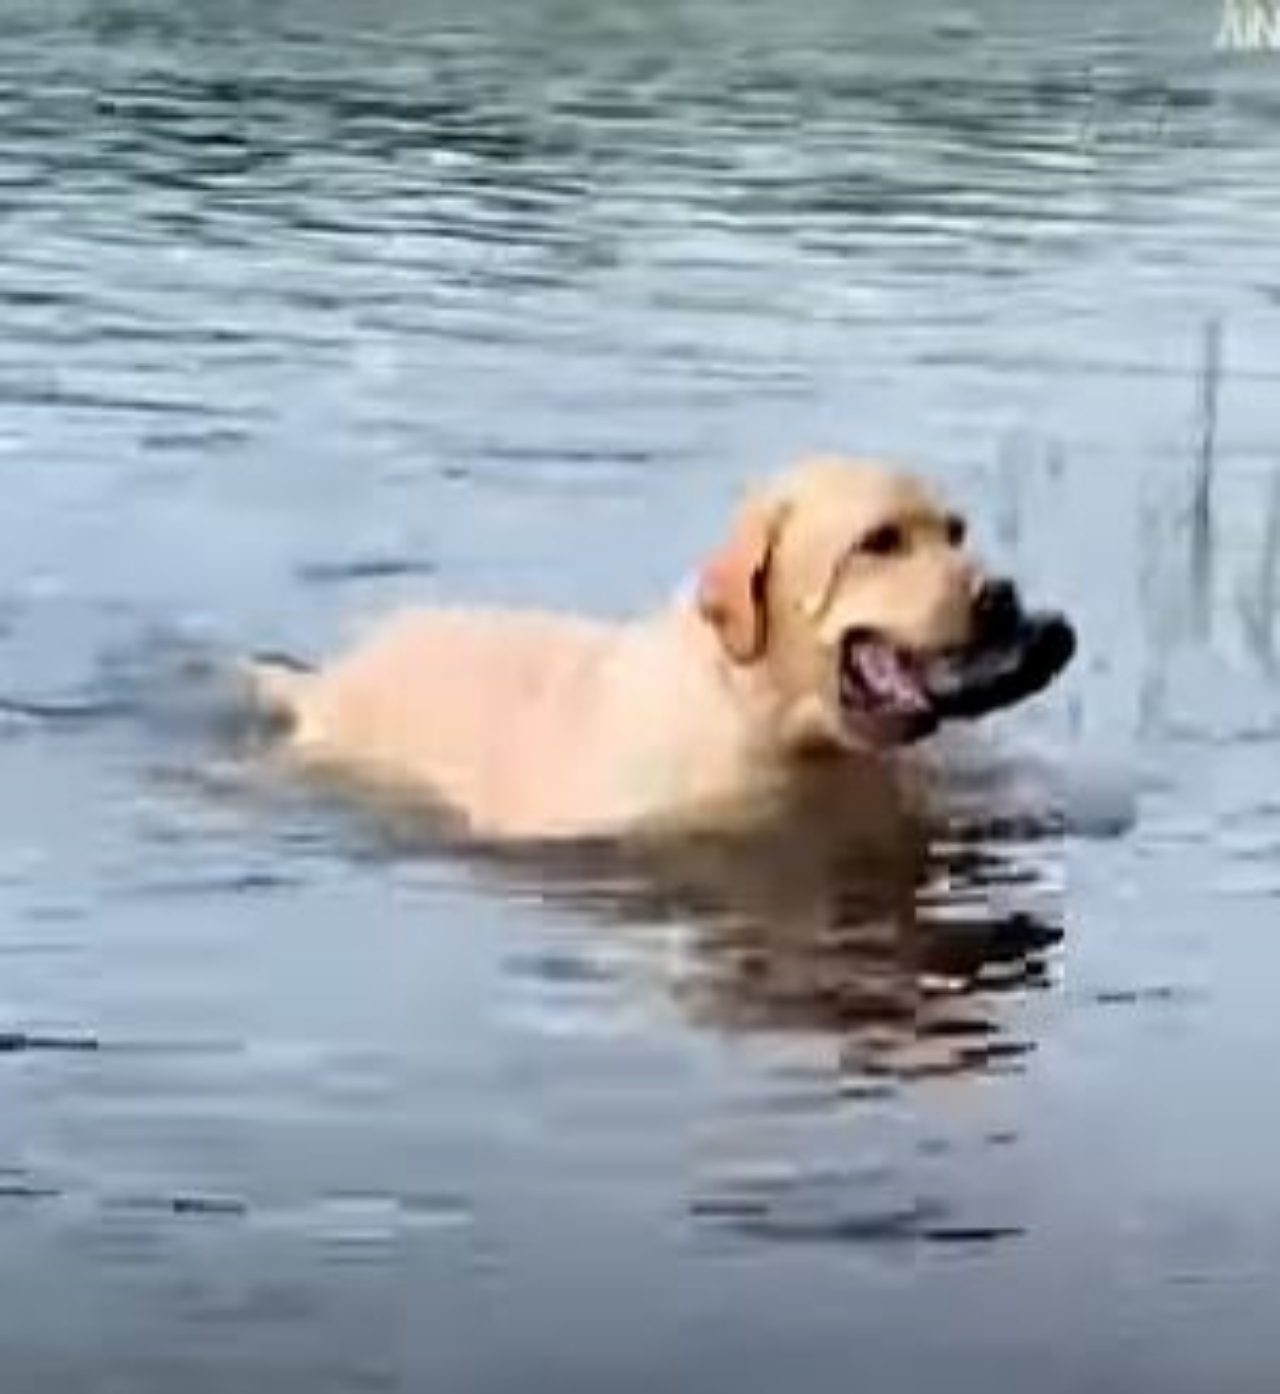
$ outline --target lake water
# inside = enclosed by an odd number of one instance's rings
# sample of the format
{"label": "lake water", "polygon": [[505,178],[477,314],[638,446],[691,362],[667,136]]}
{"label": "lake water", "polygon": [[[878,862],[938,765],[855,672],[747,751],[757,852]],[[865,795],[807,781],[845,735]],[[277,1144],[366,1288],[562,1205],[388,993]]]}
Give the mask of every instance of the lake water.
{"label": "lake water", "polygon": [[[1280,56],[1218,54],[1211,0],[893,6],[840,0],[453,0],[11,0],[0,37],[0,461],[6,477],[0,569],[0,1383],[9,1391],[662,1391],[1275,1390],[1280,1261],[1280,1138],[1264,1077],[1279,1062],[1280,708],[1272,632],[1280,539]],[[844,893],[796,913],[754,914],[730,897],[561,867],[555,877],[453,858],[240,772],[207,677],[223,655],[260,647],[319,653],[403,599],[502,598],[621,612],[657,601],[697,563],[745,480],[815,446],[881,453],[921,466],[962,498],[988,551],[1079,620],[1082,656],[1054,695],[992,726],[998,761],[1036,771],[1040,817],[972,817],[932,847],[928,876],[892,904]],[[1221,391],[1204,386],[1217,325]]]}

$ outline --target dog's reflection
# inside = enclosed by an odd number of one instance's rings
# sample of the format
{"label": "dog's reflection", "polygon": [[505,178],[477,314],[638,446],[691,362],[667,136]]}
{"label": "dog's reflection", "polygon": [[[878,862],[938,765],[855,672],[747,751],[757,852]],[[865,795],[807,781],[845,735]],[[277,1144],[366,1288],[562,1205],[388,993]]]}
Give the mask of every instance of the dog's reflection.
{"label": "dog's reflection", "polygon": [[1047,985],[1049,952],[1062,936],[1062,919],[1052,876],[1054,818],[1002,820],[989,803],[985,817],[931,814],[904,805],[886,785],[881,804],[869,804],[864,786],[855,809],[843,808],[823,790],[774,825],[736,836],[630,848],[603,843],[554,844],[537,847],[455,846],[492,888],[618,926],[680,925],[686,946],[672,987],[692,1019],[721,1030],[819,1034],[838,1041],[850,1079],[898,1078],[969,1073],[1007,1067],[1028,1049],[1001,1022],[1000,996]]}

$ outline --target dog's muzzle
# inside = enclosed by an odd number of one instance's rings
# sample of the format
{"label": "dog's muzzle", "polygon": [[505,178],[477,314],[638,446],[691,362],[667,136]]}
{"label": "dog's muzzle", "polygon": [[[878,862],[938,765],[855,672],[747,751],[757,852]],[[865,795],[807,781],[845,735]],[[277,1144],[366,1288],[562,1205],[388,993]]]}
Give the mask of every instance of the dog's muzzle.
{"label": "dog's muzzle", "polygon": [[1047,687],[1071,661],[1076,649],[1076,633],[1062,613],[1025,611],[1014,585],[1005,579],[988,582],[975,602],[972,635],[964,646],[936,654],[913,654],[873,631],[850,630],[842,639],[840,663],[840,702],[855,720],[869,723],[892,744],[921,739],[946,720],[971,720],[1023,701]]}
{"label": "dog's muzzle", "polygon": [[986,585],[975,603],[973,636],[964,648],[932,657],[923,664],[922,682],[938,719],[972,719],[1025,700],[1047,687],[1071,662],[1077,647],[1075,631],[1068,619],[1058,612],[1024,610],[1015,586],[1007,580],[993,580]]}

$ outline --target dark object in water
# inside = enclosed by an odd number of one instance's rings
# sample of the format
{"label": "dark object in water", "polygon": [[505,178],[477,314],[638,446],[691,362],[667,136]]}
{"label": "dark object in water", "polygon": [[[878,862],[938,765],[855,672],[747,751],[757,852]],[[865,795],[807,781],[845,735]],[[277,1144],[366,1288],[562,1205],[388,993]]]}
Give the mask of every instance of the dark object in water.
{"label": "dark object in water", "polygon": [[975,606],[973,635],[964,646],[929,655],[915,655],[883,637],[857,628],[844,635],[840,664],[841,698],[848,709],[891,719],[897,740],[907,742],[923,739],[946,720],[971,720],[1025,700],[1048,686],[1074,657],[1076,634],[1069,620],[1059,612],[1024,610],[1015,585],[1007,580],[990,580]]}
{"label": "dark object in water", "polygon": [[1022,701],[1045,688],[1070,662],[1076,650],[1076,632],[1064,615],[1054,612],[1020,613],[1006,633],[965,650],[935,658],[926,667],[924,682],[938,719],[971,719]]}

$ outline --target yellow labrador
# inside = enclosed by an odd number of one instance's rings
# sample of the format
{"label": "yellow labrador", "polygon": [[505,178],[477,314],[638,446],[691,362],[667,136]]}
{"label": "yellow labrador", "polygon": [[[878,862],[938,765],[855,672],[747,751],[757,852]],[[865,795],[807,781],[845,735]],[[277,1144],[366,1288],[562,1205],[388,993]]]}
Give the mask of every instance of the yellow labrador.
{"label": "yellow labrador", "polygon": [[283,752],[306,767],[345,773],[428,795],[480,836],[507,839],[728,830],[785,808],[795,796],[857,806],[860,791],[897,763],[892,752],[930,735],[947,719],[976,717],[1029,696],[1049,683],[1073,656],[1074,632],[1062,616],[1028,614],[1010,582],[988,579],[966,547],[964,522],[919,478],[872,463],[826,457],[803,461],[747,496],[722,546],[706,563],[694,588],[651,616],[620,624],[533,611],[450,609],[413,611],[392,619],[354,651],[313,672],[264,663],[252,669],[257,697],[284,720]]}

